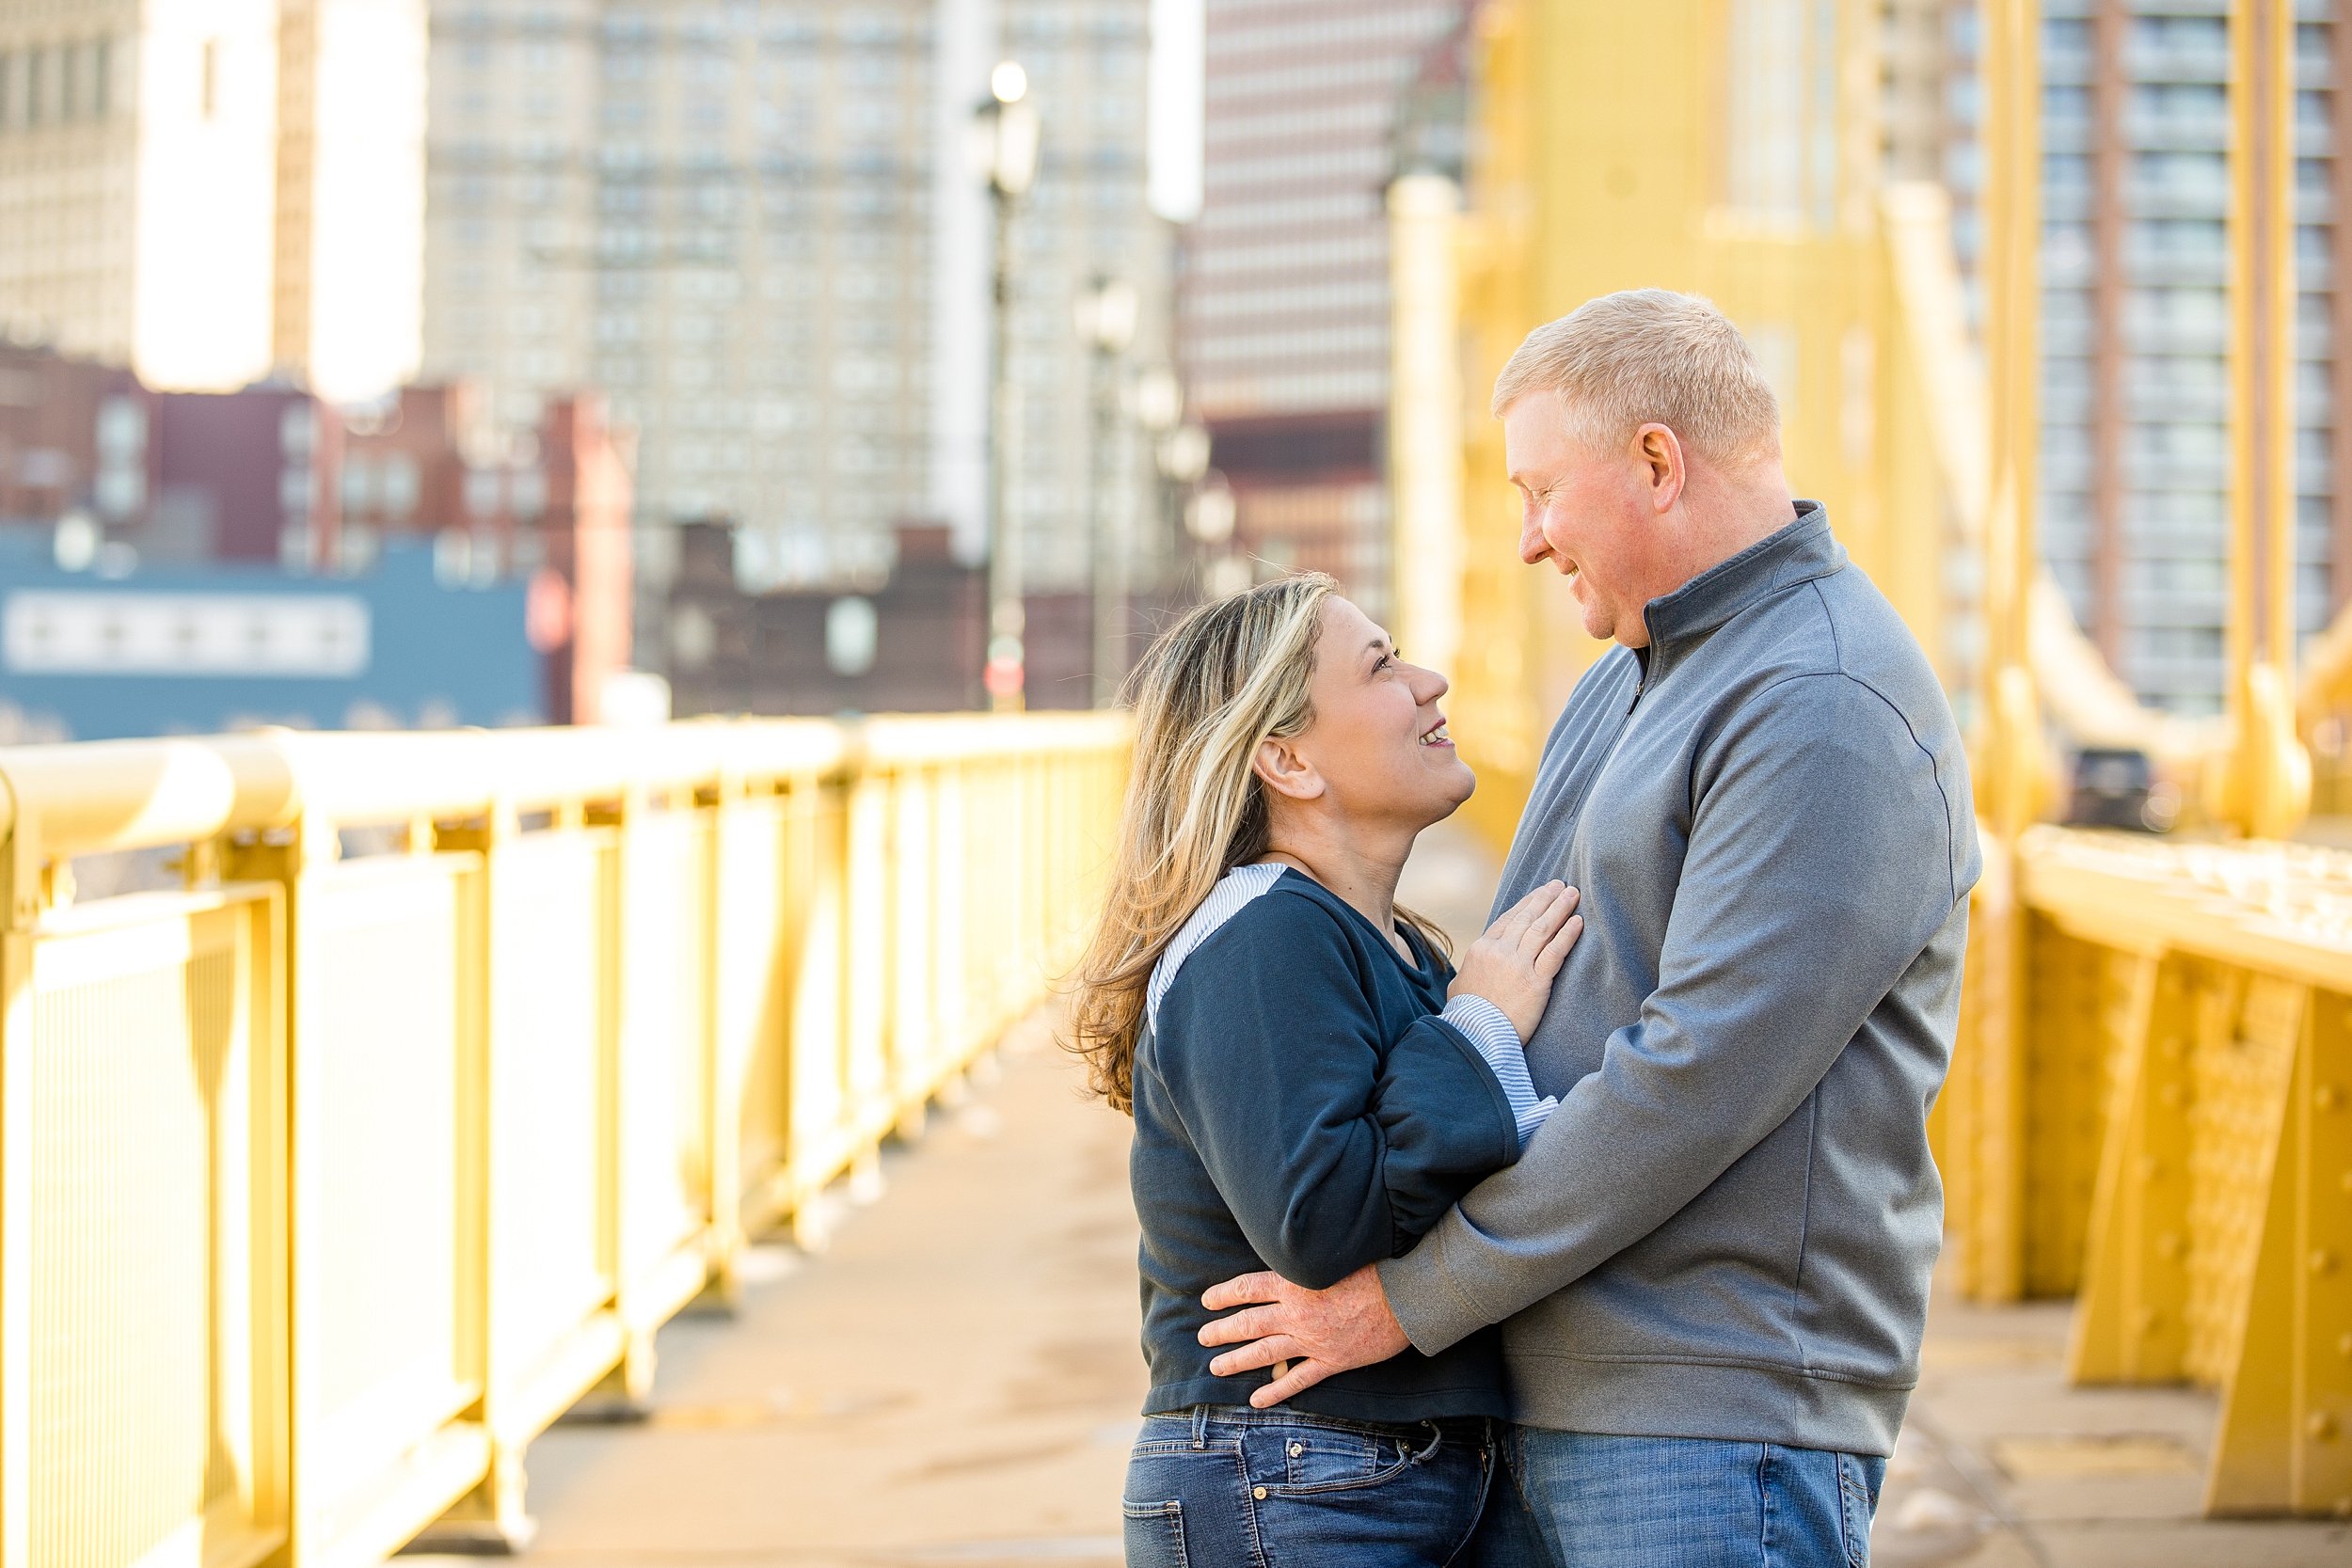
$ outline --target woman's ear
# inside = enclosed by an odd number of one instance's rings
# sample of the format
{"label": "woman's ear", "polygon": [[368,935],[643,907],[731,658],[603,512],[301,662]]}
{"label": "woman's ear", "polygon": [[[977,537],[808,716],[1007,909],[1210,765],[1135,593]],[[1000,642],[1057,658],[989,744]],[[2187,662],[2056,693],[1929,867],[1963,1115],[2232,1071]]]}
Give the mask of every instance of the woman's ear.
{"label": "woman's ear", "polygon": [[1280,796],[1300,801],[1321,797],[1327,786],[1314,768],[1287,739],[1270,737],[1261,742],[1252,759],[1252,769],[1268,789]]}

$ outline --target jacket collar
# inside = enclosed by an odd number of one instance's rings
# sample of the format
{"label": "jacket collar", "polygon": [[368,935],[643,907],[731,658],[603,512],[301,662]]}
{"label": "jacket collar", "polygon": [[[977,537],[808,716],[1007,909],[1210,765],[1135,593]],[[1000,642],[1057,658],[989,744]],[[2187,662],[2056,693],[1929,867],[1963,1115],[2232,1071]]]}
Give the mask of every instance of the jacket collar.
{"label": "jacket collar", "polygon": [[1649,648],[1641,651],[1645,681],[1657,679],[1720,626],[1772,593],[1799,583],[1830,576],[1845,568],[1849,556],[1831,532],[1825,509],[1817,500],[1798,499],[1792,522],[1746,549],[1694,577],[1676,591],[1648,602],[1644,613],[1650,639]]}

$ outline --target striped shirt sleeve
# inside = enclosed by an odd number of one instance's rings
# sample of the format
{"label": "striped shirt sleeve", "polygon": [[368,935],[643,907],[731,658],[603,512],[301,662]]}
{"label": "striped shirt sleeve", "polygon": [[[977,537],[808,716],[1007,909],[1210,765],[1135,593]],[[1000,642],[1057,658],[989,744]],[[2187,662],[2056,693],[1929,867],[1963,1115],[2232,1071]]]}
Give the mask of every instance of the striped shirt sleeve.
{"label": "striped shirt sleeve", "polygon": [[1468,1038],[1496,1076],[1512,1109],[1521,1148],[1558,1104],[1556,1098],[1536,1096],[1518,1035],[1502,1010],[1485,997],[1464,993],[1451,998],[1439,1016]]}

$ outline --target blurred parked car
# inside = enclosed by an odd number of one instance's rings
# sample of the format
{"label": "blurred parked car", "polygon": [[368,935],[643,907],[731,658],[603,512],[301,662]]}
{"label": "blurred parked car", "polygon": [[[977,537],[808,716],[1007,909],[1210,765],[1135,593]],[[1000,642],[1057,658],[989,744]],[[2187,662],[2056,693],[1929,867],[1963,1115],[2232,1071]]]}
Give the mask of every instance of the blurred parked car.
{"label": "blurred parked car", "polygon": [[2074,756],[2070,798],[2065,821],[2069,826],[2111,828],[2159,833],[2170,830],[2178,815],[2178,791],[2157,778],[2151,757],[2141,750],[2122,748],[2085,748]]}

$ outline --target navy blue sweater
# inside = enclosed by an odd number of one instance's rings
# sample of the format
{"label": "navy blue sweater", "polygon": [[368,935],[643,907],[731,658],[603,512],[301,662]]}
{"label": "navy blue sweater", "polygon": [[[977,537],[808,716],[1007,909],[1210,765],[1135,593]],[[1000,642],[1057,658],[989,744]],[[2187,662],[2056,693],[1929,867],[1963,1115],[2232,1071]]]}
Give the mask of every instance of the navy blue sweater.
{"label": "navy blue sweater", "polygon": [[[1463,1033],[1440,1018],[1452,967],[1407,931],[1420,965],[1408,964],[1370,921],[1308,877],[1286,869],[1189,952],[1172,946],[1135,1061],[1131,1180],[1140,1223],[1144,1347],[1152,1378],[1145,1412],[1242,1403],[1271,1373],[1214,1377],[1197,1333],[1211,1317],[1199,1299],[1211,1285],[1267,1268],[1307,1288],[1325,1289],[1363,1265],[1400,1255],[1482,1177],[1517,1160],[1519,1143],[1512,1108],[1496,1076]],[[1337,1374],[1288,1402],[1300,1411],[1355,1419],[1414,1421],[1441,1416],[1507,1415],[1498,1342],[1490,1333],[1472,1335],[1432,1357],[1410,1350],[1390,1362]]]}

